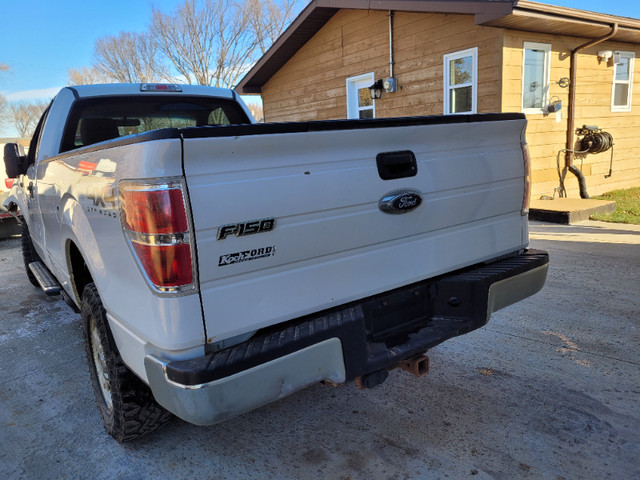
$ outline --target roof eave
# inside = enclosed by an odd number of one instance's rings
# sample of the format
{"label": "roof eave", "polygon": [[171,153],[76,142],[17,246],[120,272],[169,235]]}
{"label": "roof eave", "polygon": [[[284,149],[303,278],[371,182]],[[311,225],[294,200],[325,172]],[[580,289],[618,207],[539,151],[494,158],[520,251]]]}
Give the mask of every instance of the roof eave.
{"label": "roof eave", "polygon": [[483,22],[482,25],[516,30],[578,37],[583,38],[597,38],[610,31],[613,24],[618,24],[618,30],[616,34],[611,40],[620,42],[640,44],[640,20],[636,19],[549,5],[525,0],[520,0],[509,15]]}

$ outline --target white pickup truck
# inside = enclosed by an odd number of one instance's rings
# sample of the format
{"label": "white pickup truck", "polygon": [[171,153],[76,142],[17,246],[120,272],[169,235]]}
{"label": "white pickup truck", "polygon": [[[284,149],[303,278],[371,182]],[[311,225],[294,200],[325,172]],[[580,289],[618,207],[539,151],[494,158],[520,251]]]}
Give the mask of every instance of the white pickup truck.
{"label": "white pickup truck", "polygon": [[87,354],[97,402],[106,430],[122,443],[154,429],[173,414],[195,424],[213,424],[274,401],[317,382],[336,384],[352,381],[364,389],[380,384],[396,366],[421,374],[428,369],[426,351],[437,344],[485,325],[492,312],[536,293],[544,284],[549,259],[546,252],[527,250],[529,160],[525,136],[526,120],[522,114],[494,114],[270,124],[254,124],[245,105],[233,91],[206,87],[157,84],[70,86],[59,91],[38,126],[26,157],[10,147],[4,151],[7,168],[19,177],[5,205],[23,215],[23,255],[29,279],[49,294],[59,294],[81,314]]}

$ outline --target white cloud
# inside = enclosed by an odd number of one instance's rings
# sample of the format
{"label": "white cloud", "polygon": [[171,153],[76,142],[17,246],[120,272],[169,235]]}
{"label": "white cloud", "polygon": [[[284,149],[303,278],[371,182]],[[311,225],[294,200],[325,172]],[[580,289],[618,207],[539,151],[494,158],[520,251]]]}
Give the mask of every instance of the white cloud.
{"label": "white cloud", "polygon": [[6,92],[2,92],[6,99],[10,102],[32,101],[39,100],[51,100],[59,91],[63,87],[50,87],[52,88],[30,90],[26,90],[8,93]]}

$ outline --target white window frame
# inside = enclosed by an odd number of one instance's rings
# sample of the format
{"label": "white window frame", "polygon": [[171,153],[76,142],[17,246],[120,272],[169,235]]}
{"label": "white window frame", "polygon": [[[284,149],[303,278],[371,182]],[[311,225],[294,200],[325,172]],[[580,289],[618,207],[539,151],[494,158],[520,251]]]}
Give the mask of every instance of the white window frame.
{"label": "white window frame", "polygon": [[372,106],[362,107],[359,106],[358,90],[369,87],[375,83],[374,76],[374,72],[364,74],[347,78],[346,80],[347,102],[347,119],[359,119],[360,110],[367,110],[371,109],[373,112],[373,118],[376,118],[375,103],[375,99],[372,99]]}
{"label": "white window frame", "polygon": [[[546,107],[549,103],[550,72],[551,66],[551,44],[538,43],[534,42],[523,42],[522,61],[522,70],[521,111],[526,114],[544,114],[546,111]],[[524,108],[525,78],[525,68],[526,70],[525,58],[527,50],[544,50],[543,81],[543,95],[541,107],[529,108]]]}
{"label": "white window frame", "polygon": [[[613,74],[611,100],[611,112],[622,112],[631,111],[632,102],[633,78],[635,52],[617,51],[614,53]],[[626,81],[622,81],[616,80],[616,69],[618,64],[615,62],[616,58],[625,58],[629,60],[629,79]],[[617,84],[628,84],[628,88],[627,101],[625,105],[614,105],[615,97],[615,88]]]}
{"label": "white window frame", "polygon": [[[475,47],[465,50],[443,55],[443,114],[447,115],[466,114],[473,114],[477,113],[477,99],[478,95],[477,88],[478,60],[478,48]],[[453,86],[449,85],[450,73],[450,62],[459,58],[469,57],[472,56],[472,81],[467,83]],[[450,91],[455,88],[469,87],[472,86],[472,106],[470,111],[460,112],[451,112]]]}

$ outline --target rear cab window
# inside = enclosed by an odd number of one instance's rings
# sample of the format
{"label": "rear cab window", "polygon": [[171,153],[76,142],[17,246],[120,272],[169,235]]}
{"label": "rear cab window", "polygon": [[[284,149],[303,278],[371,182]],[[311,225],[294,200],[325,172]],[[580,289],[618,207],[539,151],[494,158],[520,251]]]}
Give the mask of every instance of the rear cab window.
{"label": "rear cab window", "polygon": [[130,96],[81,99],[76,102],[65,128],[60,151],[64,152],[108,140],[130,135],[134,135],[165,128],[185,128],[199,126],[213,126],[251,123],[246,114],[235,101],[201,96],[177,96],[158,95],[156,96]]}

